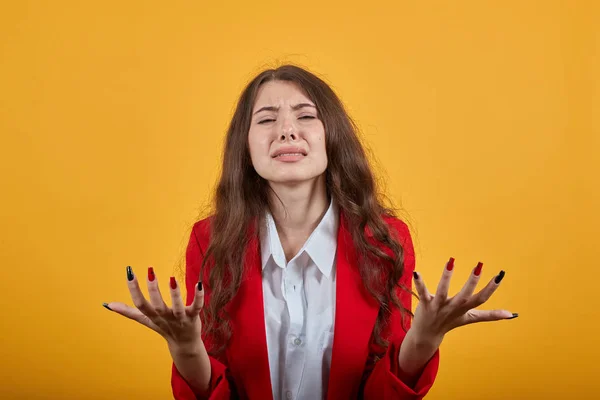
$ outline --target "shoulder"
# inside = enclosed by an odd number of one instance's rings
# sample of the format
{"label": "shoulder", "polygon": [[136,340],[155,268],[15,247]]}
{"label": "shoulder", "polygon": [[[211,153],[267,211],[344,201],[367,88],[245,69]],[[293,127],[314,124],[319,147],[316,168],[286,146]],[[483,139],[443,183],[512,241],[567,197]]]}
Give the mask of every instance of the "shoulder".
{"label": "shoulder", "polygon": [[389,228],[399,234],[403,235],[410,234],[409,229],[407,223],[402,220],[394,216],[384,215],[382,218]]}
{"label": "shoulder", "polygon": [[412,242],[411,235],[409,227],[406,222],[394,216],[384,215],[383,219],[387,226],[391,234],[395,236],[403,245],[408,244],[412,246]]}
{"label": "shoulder", "polygon": [[191,234],[190,240],[195,240],[201,249],[205,249],[209,246],[210,238],[211,226],[212,216],[209,216],[194,223]]}

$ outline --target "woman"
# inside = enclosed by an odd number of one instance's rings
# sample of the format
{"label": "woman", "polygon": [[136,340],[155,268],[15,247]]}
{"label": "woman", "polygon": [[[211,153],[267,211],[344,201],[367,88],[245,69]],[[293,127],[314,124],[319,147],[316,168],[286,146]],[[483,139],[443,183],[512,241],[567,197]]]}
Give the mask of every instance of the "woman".
{"label": "woman", "polygon": [[[298,66],[287,65],[260,73],[243,91],[227,133],[221,178],[216,193],[216,212],[194,225],[186,253],[187,307],[183,303],[177,281],[171,276],[170,287],[172,309],[165,305],[152,268],[148,270],[149,301],[144,298],[132,269],[127,267],[128,286],[136,309],[115,301],[104,306],[151,328],[166,339],[173,361],[172,387],[175,398],[246,399],[421,399],[433,384],[438,366],[438,349],[447,331],[470,323],[514,318],[516,314],[504,310],[474,311],[494,293],[504,276],[503,270],[475,295],[483,264],[476,265],[462,291],[449,299],[448,288],[455,260],[449,258],[434,296],[428,292],[420,275],[415,271],[414,251],[408,227],[378,200],[373,176],[354,126],[337,96],[325,82]],[[413,280],[420,300],[413,319],[411,312],[411,288]]]}

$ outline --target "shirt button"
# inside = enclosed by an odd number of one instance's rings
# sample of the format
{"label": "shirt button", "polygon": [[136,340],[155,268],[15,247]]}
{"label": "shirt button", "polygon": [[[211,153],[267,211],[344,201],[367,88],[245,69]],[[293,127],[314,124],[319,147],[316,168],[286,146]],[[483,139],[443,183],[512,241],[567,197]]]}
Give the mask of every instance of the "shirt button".
{"label": "shirt button", "polygon": [[286,394],[286,399],[291,400],[293,396],[292,397],[292,393],[291,391],[287,391]]}
{"label": "shirt button", "polygon": [[[300,346],[302,344],[302,340],[298,338],[295,338],[293,342],[295,344],[293,345]],[[287,392],[290,393],[291,395],[291,392]]]}

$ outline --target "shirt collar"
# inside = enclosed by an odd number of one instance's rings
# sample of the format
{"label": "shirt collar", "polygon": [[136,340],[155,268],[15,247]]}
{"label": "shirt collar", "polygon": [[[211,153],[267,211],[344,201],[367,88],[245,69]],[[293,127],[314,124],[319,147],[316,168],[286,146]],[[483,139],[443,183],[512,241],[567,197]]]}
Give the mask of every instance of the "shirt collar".
{"label": "shirt collar", "polygon": [[[337,235],[339,224],[339,211],[332,198],[328,209],[323,217],[298,254],[302,254],[305,251],[316,265],[323,275],[329,278],[333,266],[337,245]],[[271,213],[267,211],[261,235],[261,251],[262,269],[266,267],[268,261],[272,257],[274,262],[281,268],[286,267],[286,261],[285,254],[282,247],[274,220]]]}

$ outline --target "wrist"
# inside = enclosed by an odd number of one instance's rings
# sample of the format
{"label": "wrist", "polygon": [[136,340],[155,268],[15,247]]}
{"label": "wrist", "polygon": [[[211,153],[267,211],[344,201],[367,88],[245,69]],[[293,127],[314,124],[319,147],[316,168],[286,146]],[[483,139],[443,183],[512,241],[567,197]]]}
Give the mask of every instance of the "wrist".
{"label": "wrist", "polygon": [[401,344],[398,359],[401,379],[406,382],[412,382],[419,375],[423,368],[435,353],[441,343],[443,336],[429,335],[423,335],[411,329],[410,328]]}
{"label": "wrist", "polygon": [[443,340],[444,336],[443,334],[433,334],[421,332],[416,330],[411,327],[407,333],[405,339],[409,341],[415,348],[426,350],[432,349],[435,350],[440,346]]}
{"label": "wrist", "polygon": [[202,398],[207,397],[210,389],[212,370],[210,358],[207,353],[203,342],[200,340],[193,343],[185,343],[185,344],[168,341],[169,350],[175,366],[177,370],[190,387],[192,391]]}
{"label": "wrist", "polygon": [[170,351],[173,356],[186,357],[195,357],[203,354],[207,352],[202,341],[198,339],[198,341],[187,343],[179,343],[168,341],[168,346]]}

